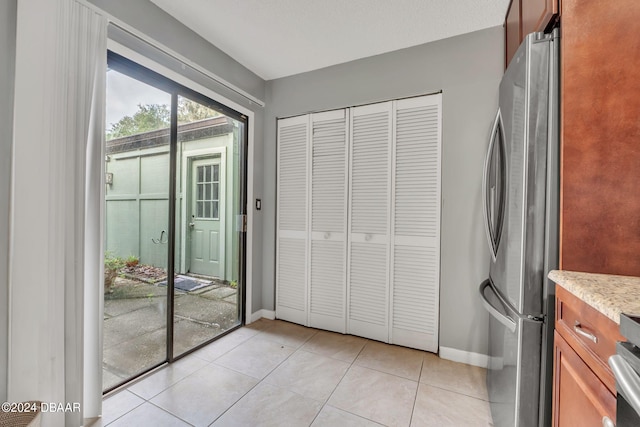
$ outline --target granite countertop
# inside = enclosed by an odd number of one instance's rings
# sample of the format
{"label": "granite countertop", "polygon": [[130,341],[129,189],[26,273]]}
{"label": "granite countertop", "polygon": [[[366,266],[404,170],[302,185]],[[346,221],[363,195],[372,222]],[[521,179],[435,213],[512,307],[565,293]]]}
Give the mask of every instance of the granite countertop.
{"label": "granite countertop", "polygon": [[553,270],[547,275],[550,279],[597,310],[617,323],[620,324],[620,313],[640,315],[640,277],[610,275],[557,270]]}

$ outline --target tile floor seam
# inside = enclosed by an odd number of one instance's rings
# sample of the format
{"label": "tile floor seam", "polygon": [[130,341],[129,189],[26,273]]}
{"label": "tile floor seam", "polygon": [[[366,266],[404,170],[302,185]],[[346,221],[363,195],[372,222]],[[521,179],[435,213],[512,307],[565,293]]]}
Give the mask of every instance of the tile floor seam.
{"label": "tile floor seam", "polygon": [[[161,409],[184,422],[191,426],[195,426],[177,415],[159,406],[153,402],[151,400],[170,388],[176,385],[180,382],[184,380],[188,377],[196,373],[196,371],[172,385],[168,387],[153,397],[148,400],[149,403]],[[225,413],[235,405],[250,392],[254,388],[261,383],[262,380],[256,379],[258,380],[254,386],[253,386],[245,393],[241,396],[212,421],[207,425],[209,426],[213,424]],[[216,364],[216,366],[225,369],[247,376],[251,378],[256,378],[250,376],[226,367]],[[207,366],[214,364],[214,362],[211,362],[199,369],[202,369]]]}
{"label": "tile floor seam", "polygon": [[[362,348],[354,358],[351,362],[344,359],[339,358],[334,355],[326,355],[320,352],[309,349],[304,349],[304,344],[298,349],[318,355],[323,356],[330,358],[334,360],[341,361],[350,365],[355,361],[369,341],[367,338],[359,337],[354,335],[337,333],[341,336],[361,338],[366,341]],[[335,333],[330,331],[325,331],[321,330],[318,332],[326,332]],[[310,338],[305,344],[312,339]]]}
{"label": "tile floor seam", "polygon": [[[275,370],[291,357],[291,356],[298,351],[294,349],[295,350],[291,353],[271,370],[266,373],[262,378],[258,378],[244,372],[241,372],[231,367],[225,366],[220,364],[215,361],[209,363],[224,368],[229,369],[233,371],[250,377],[256,379],[260,383]],[[275,343],[281,345],[281,348],[287,347],[294,348],[281,343]],[[273,342],[275,341],[270,341]]]}
{"label": "tile floor seam", "polygon": [[194,427],[194,424],[191,423],[185,420],[179,416],[169,411],[148,400],[147,403],[159,409],[173,417],[174,417],[185,423],[190,426]]}
{"label": "tile floor seam", "polygon": [[420,386],[420,379],[422,378],[422,374],[425,367],[425,358],[423,354],[423,356],[420,371],[418,378],[418,384],[416,388],[416,395],[415,395],[411,413],[410,422],[409,420],[409,425],[410,427],[412,423],[417,402],[418,397],[418,393]]}
{"label": "tile floor seam", "polygon": [[[388,427],[387,425],[383,424],[371,419],[361,415],[355,414],[347,410],[335,407],[336,406],[329,405],[330,407],[346,413],[352,415],[361,419],[369,421],[377,425],[384,427]],[[312,421],[309,425],[309,427],[313,424],[320,414],[328,404],[328,400],[327,401],[320,409]]]}
{"label": "tile floor seam", "polygon": [[490,400],[481,398],[460,392],[460,391],[453,390],[440,386],[434,385],[427,383],[419,383],[430,387],[435,388],[449,392],[475,399],[476,400],[489,403],[489,401]]}
{"label": "tile floor seam", "polygon": [[[221,418],[242,400],[248,394],[254,389],[263,383],[278,388],[282,390],[288,391],[298,395],[299,396],[309,399],[301,394],[283,387],[273,384],[266,382],[265,381],[269,375],[285,362],[292,356],[298,352],[302,348],[302,344],[299,348],[294,351],[281,362],[261,379],[255,378],[259,381],[244,394],[234,402],[211,422],[207,427],[211,427],[217,421]],[[224,368],[229,369],[237,373],[234,369],[219,365],[215,364]],[[257,334],[249,339],[253,338],[260,334]],[[244,375],[251,377],[251,375],[243,374]],[[277,344],[284,345],[286,344],[279,343]],[[322,409],[321,407],[318,415]],[[317,399],[316,402],[320,402]],[[315,400],[314,398],[310,400]],[[239,372],[241,374],[243,373]],[[311,426],[311,424],[308,425]]]}
{"label": "tile floor seam", "polygon": [[[245,340],[240,342],[223,353],[219,355],[213,360],[208,360],[195,354],[202,350],[207,347],[206,346],[200,349],[193,353],[192,353],[194,356],[206,361],[210,363],[212,363],[216,360],[224,356],[228,353],[235,349],[239,346],[245,343],[256,336],[260,334],[259,333],[249,337]],[[215,343],[215,342],[215,341],[209,344],[210,345]]]}
{"label": "tile floor seam", "polygon": [[[180,379],[174,383],[169,384],[166,388],[164,388],[152,396],[147,399],[129,388],[135,384],[128,385],[127,390],[148,401],[156,397],[161,394],[165,391],[190,377],[202,369],[214,363],[201,359],[207,363],[193,372],[184,376],[184,377]],[[170,363],[163,368],[168,368],[172,366]],[[154,374],[158,372],[157,370]],[[148,376],[151,377],[151,375]]]}
{"label": "tile floor seam", "polygon": [[[301,349],[304,344],[303,343],[278,364],[270,371],[265,374],[262,378],[257,378],[242,372],[237,371],[233,368],[224,366],[219,364],[214,361],[210,363],[223,368],[229,369],[233,371],[256,379],[257,383],[224,411],[224,412],[217,417],[212,422],[209,426],[213,424],[221,417],[233,407],[237,404],[252,390],[259,385],[273,372]],[[294,348],[275,341],[273,341],[263,338],[264,339],[271,342],[275,342],[281,346],[281,348],[286,347]],[[242,343],[245,343],[259,336],[262,331],[261,332],[251,337],[247,340]],[[309,337],[309,339],[317,333],[317,329],[316,332]],[[266,381],[265,384],[273,385],[267,382]]]}
{"label": "tile floor seam", "polygon": [[[412,349],[410,348],[389,343],[385,343],[381,341],[372,340],[368,340],[362,350],[354,360],[354,364],[360,367],[369,369],[394,376],[398,378],[404,379],[420,383],[420,376],[422,372],[422,365],[417,380],[399,375],[394,373],[392,373],[378,369],[368,366],[356,363],[357,360],[361,353],[366,347],[366,345],[370,343],[374,343],[383,344],[389,346],[398,347],[403,349],[407,349],[420,352],[425,353],[431,353],[424,350]],[[424,363],[424,353],[422,358],[422,364]]]}
{"label": "tile floor seam", "polygon": [[[193,425],[179,416],[151,401],[169,389],[177,385],[206,367],[212,365],[214,365],[220,368],[229,370],[255,379],[255,378],[250,376],[226,367],[205,360],[206,364],[172,384],[163,389],[159,392],[148,399],[146,399],[132,391],[131,392],[135,394],[149,403],[159,408],[186,423],[191,426]],[[211,424],[216,421],[220,417],[216,417]],[[256,379],[257,381],[256,385],[260,383],[260,380]],[[237,401],[230,405],[232,406],[235,405]],[[243,394],[238,400],[245,396]],[[225,410],[225,412],[230,408],[230,407]]]}
{"label": "tile floor seam", "polygon": [[[316,418],[329,403],[329,402],[344,379],[348,373],[354,365],[360,367],[359,365],[355,365],[355,362],[360,355],[364,350],[368,344],[369,344],[370,340],[366,339],[365,343],[353,359],[349,366],[345,371],[340,380],[336,385],[316,416]],[[380,425],[380,423],[363,416],[354,413],[347,410],[335,407],[338,409],[347,413],[375,423]]]}
{"label": "tile floor seam", "polygon": [[359,364],[355,364],[356,367],[367,369],[392,376],[401,379],[414,382],[420,384],[419,378],[416,380],[402,376],[378,369],[368,366],[361,365]]}
{"label": "tile floor seam", "polygon": [[[111,424],[112,424],[119,419],[123,417],[134,410],[143,405],[143,404],[147,401],[137,395],[134,394],[134,396],[138,397],[144,400],[143,402],[137,405],[128,411],[117,417],[105,425],[105,427]],[[130,391],[126,390],[122,390],[123,392],[127,391],[127,392],[131,393]]]}
{"label": "tile floor seam", "polygon": [[[314,331],[316,331],[312,334],[304,341],[297,347],[295,347],[285,344],[282,343],[273,339],[268,338],[268,336],[263,337],[263,339],[283,345],[297,349],[296,350],[296,351],[302,347],[312,338],[316,335],[317,335],[320,330],[300,325],[296,326],[301,326],[305,328]],[[253,337],[251,338],[255,338],[263,333],[268,331],[268,329],[264,329],[266,330],[261,331]]]}
{"label": "tile floor seam", "polygon": [[[358,353],[353,359],[338,382],[322,405],[309,425],[311,426],[327,404],[344,378],[347,374],[360,354],[364,349],[369,341],[367,340]],[[319,329],[311,328],[316,331],[292,353],[262,379],[258,384],[262,383],[269,375],[290,358],[299,351],[306,351],[301,348],[321,331]],[[284,389],[285,390],[290,391],[300,396],[306,397],[292,390]],[[267,382],[265,383],[283,389],[282,387]],[[332,359],[347,363],[343,360],[336,359],[329,356]],[[352,415],[359,416],[348,411],[344,411]],[[364,417],[359,417],[372,421],[374,421]],[[307,351],[309,353],[318,354],[313,352]],[[320,354],[318,355],[322,356],[324,355]]]}
{"label": "tile floor seam", "polygon": [[[335,388],[331,395],[321,409],[320,413],[324,407],[329,404],[329,401],[337,389],[344,378],[353,366],[360,368],[367,369],[384,374],[392,375],[385,372],[378,371],[374,369],[372,369],[358,365],[352,365],[347,370],[338,384]],[[385,427],[389,427],[388,426],[377,421],[360,414],[356,414],[346,409],[331,406],[347,413]],[[414,407],[417,396],[417,387],[416,389],[416,396],[414,399]],[[404,380],[408,380],[405,378],[399,377],[395,376]],[[410,427],[410,424],[406,427]],[[419,382],[418,385],[419,388]]]}
{"label": "tile floor seam", "polygon": [[322,405],[319,410],[311,421],[309,425],[310,426],[312,425],[328,403],[337,388],[344,378],[351,367],[351,365],[349,365],[349,366],[345,371],[339,381],[338,381],[333,389],[329,395],[322,404]]}
{"label": "tile floor seam", "polygon": [[259,381],[237,400],[234,402],[217,416],[209,425],[208,423],[208,427],[211,427],[216,421],[222,417],[230,410],[236,405],[249,393],[254,389],[260,384],[261,384],[261,381]]}
{"label": "tile floor seam", "polygon": [[[252,338],[259,334],[260,333],[253,335],[252,335],[245,340],[240,342],[232,347],[228,350],[223,353],[222,352],[219,356],[212,360],[208,360],[208,362],[213,362],[218,359],[225,355],[231,351],[234,350],[251,339]],[[203,350],[206,347],[204,347],[197,351]],[[214,340],[214,342],[210,344],[210,345],[216,342]]]}

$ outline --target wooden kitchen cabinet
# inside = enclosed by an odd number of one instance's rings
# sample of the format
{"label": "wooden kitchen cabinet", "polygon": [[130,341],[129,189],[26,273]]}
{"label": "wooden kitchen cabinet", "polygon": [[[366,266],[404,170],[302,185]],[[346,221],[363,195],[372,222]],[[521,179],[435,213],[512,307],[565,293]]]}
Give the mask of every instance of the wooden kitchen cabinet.
{"label": "wooden kitchen cabinet", "polygon": [[514,55],[523,38],[521,31],[522,32],[520,12],[520,0],[512,0],[506,15],[505,24],[505,70]]}
{"label": "wooden kitchen cabinet", "polygon": [[556,330],[554,340],[554,356],[555,360],[554,381],[554,414],[553,425],[558,427],[579,426],[602,426],[602,419],[606,416],[615,421],[616,396],[611,393]]}
{"label": "wooden kitchen cabinet", "polygon": [[616,400],[615,378],[607,363],[608,358],[615,353],[615,341],[623,340],[617,324],[560,286],[556,286],[556,315],[554,341],[553,427],[584,426],[600,426],[605,416],[615,422]]}
{"label": "wooden kitchen cabinet", "polygon": [[567,270],[633,276],[640,276],[640,79],[637,74],[640,67],[640,0],[618,0],[614,2],[586,0],[562,0],[561,45],[561,202],[560,237],[560,269]]}
{"label": "wooden kitchen cabinet", "polygon": [[559,0],[512,0],[508,9],[505,21],[505,68],[508,66],[509,62],[515,53],[518,47],[527,35],[533,32],[548,32],[553,28],[559,15]]}
{"label": "wooden kitchen cabinet", "polygon": [[520,0],[521,17],[523,37],[532,32],[544,32],[548,31],[552,28],[559,13],[559,7],[558,0]]}

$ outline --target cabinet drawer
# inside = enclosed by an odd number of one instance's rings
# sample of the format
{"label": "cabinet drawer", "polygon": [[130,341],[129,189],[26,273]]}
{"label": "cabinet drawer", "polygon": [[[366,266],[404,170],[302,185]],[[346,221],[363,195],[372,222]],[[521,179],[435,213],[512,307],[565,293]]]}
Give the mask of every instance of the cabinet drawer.
{"label": "cabinet drawer", "polygon": [[603,417],[607,417],[615,422],[616,408],[616,397],[573,350],[556,330],[554,344],[554,397],[553,402],[554,412],[553,423],[554,427],[584,426],[601,426]]}
{"label": "cabinet drawer", "polygon": [[614,354],[616,341],[624,340],[619,331],[619,326],[614,322],[560,286],[556,286],[556,329],[581,357],[584,361],[602,380],[611,391],[615,394],[615,382],[611,371],[607,363],[609,357]]}

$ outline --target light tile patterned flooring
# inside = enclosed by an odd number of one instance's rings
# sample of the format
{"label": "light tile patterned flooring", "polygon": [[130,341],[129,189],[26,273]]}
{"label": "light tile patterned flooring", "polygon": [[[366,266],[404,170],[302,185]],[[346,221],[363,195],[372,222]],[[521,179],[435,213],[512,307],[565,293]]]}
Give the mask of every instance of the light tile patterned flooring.
{"label": "light tile patterned flooring", "polygon": [[491,426],[484,369],[444,360],[433,354],[356,337],[317,330],[285,322],[262,319],[232,333],[196,352],[143,378],[105,399],[103,405],[103,418],[93,425],[114,426],[315,426]]}

